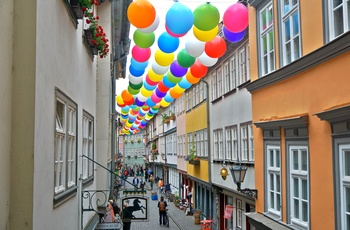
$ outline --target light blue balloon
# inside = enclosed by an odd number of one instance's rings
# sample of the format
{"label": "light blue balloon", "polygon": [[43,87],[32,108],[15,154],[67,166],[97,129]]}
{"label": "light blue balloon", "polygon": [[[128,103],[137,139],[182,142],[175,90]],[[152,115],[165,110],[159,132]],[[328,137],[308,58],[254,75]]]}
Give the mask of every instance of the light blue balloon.
{"label": "light blue balloon", "polygon": [[186,78],[184,78],[186,77],[182,78],[182,80],[178,83],[179,87],[183,89],[187,89],[191,87],[192,85],[192,84],[188,82]]}
{"label": "light blue balloon", "polygon": [[132,57],[130,62],[134,69],[141,70],[145,70],[148,65],[149,62],[147,61],[143,62],[139,62],[137,61],[133,58]]}
{"label": "light blue balloon", "polygon": [[170,103],[174,101],[174,98],[172,97],[171,96],[169,92],[168,92],[164,98],[165,101],[169,103]]}
{"label": "light blue balloon", "polygon": [[179,46],[180,41],[179,38],[174,37],[169,34],[170,33],[164,32],[159,36],[158,41],[158,45],[159,49],[165,53],[172,53],[176,51]]}
{"label": "light blue balloon", "polygon": [[186,33],[192,28],[194,21],[194,16],[190,8],[176,1],[168,11],[166,15],[166,24],[169,30],[174,33],[177,34],[182,34]]}
{"label": "light blue balloon", "polygon": [[148,84],[147,81],[144,81],[143,84],[144,88],[149,91],[155,90],[154,89],[158,86],[156,85],[153,86]]}
{"label": "light blue balloon", "polygon": [[156,105],[156,103],[151,100],[151,97],[149,97],[145,103],[149,106],[152,107]]}
{"label": "light blue balloon", "polygon": [[177,84],[172,82],[168,79],[167,75],[164,75],[163,80],[162,78],[163,83],[167,88],[171,88],[175,86]]}

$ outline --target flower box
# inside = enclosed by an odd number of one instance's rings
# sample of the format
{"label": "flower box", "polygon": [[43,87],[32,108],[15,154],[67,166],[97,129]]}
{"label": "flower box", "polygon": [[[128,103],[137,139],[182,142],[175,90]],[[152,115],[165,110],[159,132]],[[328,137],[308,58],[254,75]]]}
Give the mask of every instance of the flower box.
{"label": "flower box", "polygon": [[189,160],[189,164],[194,165],[199,165],[200,164],[200,160],[198,159],[192,159],[194,160]]}
{"label": "flower box", "polygon": [[80,0],[71,0],[70,3],[72,9],[76,18],[79,19],[83,19],[84,14],[83,11],[82,7],[79,1]]}
{"label": "flower box", "polygon": [[90,49],[93,54],[93,55],[97,55],[98,53],[97,45],[92,42],[93,40],[92,35],[92,31],[88,29],[86,30],[84,30],[84,37],[86,42],[90,48]]}

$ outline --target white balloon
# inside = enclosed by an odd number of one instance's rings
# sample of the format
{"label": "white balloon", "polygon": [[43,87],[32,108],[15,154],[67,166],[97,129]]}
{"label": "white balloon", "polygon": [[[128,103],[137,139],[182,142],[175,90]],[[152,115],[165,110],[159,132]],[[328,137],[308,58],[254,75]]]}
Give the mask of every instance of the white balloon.
{"label": "white balloon", "polygon": [[153,32],[158,28],[160,20],[159,21],[159,17],[157,13],[155,19],[153,22],[149,27],[143,28],[139,28],[140,31],[144,33],[149,33]]}
{"label": "white balloon", "polygon": [[204,52],[205,46],[205,42],[199,41],[199,40],[195,38],[190,38],[192,39],[188,39],[185,44],[185,47],[188,54],[194,57],[198,57]]}
{"label": "white balloon", "polygon": [[152,69],[155,73],[160,75],[164,74],[169,70],[169,66],[162,66],[158,64],[158,63],[154,61],[152,64]]}
{"label": "white balloon", "polygon": [[143,83],[143,78],[142,76],[138,77],[134,76],[131,74],[129,74],[129,75],[128,79],[129,77],[129,82],[136,85],[141,83],[142,81]]}
{"label": "white balloon", "polygon": [[204,51],[203,54],[198,58],[201,64],[207,67],[210,67],[216,64],[218,60],[218,58],[212,58],[208,56]]}
{"label": "white balloon", "polygon": [[149,98],[147,97],[141,94],[143,93],[139,92],[137,96],[137,97],[140,102],[144,102]]}

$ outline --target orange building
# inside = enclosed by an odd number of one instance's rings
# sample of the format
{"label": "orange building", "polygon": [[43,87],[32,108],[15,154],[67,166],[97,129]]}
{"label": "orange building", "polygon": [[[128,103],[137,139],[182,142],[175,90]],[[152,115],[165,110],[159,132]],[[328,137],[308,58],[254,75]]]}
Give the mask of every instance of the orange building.
{"label": "orange building", "polygon": [[251,73],[251,83],[246,87],[252,93],[252,117],[254,125],[255,163],[255,180],[259,195],[256,201],[256,213],[247,213],[250,223],[258,229],[350,229],[350,78],[349,74],[350,56],[350,31],[348,1],[314,0],[302,1],[298,0],[280,1],[249,0],[249,34]]}

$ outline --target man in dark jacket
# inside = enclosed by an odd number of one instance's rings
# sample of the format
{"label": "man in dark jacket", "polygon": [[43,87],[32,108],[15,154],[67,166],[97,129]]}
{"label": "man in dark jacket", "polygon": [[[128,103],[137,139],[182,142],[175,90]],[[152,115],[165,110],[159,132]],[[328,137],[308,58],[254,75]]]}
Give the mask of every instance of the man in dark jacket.
{"label": "man in dark jacket", "polygon": [[160,225],[164,225],[168,224],[166,222],[166,216],[167,208],[166,210],[167,206],[168,206],[166,201],[165,201],[163,196],[161,196],[161,198],[159,202],[158,201],[159,217],[159,221]]}

